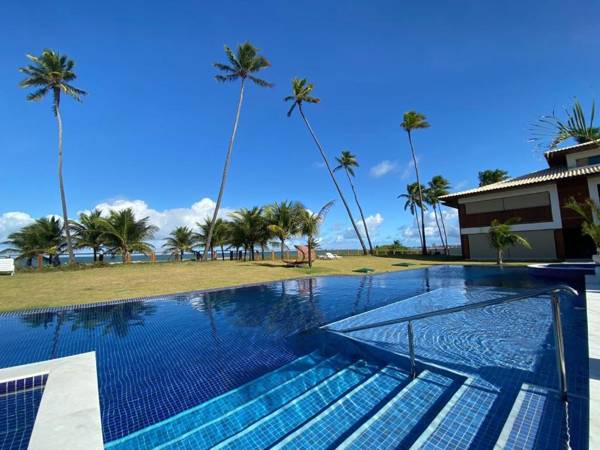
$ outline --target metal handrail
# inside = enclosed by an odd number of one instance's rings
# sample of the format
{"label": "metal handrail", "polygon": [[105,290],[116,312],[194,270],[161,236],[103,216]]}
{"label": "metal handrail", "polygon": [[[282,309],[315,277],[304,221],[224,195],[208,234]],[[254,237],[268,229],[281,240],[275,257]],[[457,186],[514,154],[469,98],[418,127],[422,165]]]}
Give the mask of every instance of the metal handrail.
{"label": "metal handrail", "polygon": [[559,292],[565,292],[577,296],[579,292],[567,285],[558,285],[553,287],[541,289],[524,294],[502,297],[475,303],[418,314],[407,317],[382,321],[338,330],[330,328],[329,324],[320,328],[339,333],[347,333],[397,324],[408,323],[407,335],[408,333],[409,354],[411,366],[411,377],[416,377],[416,370],[414,344],[413,321],[474,309],[484,308],[490,306],[514,302],[534,298],[546,294],[551,294],[551,300],[553,319],[553,325],[556,348],[556,355],[561,397],[565,402],[567,398],[567,388],[564,340],[560,315],[560,303]]}

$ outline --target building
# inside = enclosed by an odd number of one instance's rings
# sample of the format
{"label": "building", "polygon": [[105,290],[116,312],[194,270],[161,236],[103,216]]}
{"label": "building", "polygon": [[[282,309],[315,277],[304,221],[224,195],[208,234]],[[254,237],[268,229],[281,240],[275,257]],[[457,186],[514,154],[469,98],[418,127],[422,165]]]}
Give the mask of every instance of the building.
{"label": "building", "polygon": [[548,168],[504,181],[448,195],[441,198],[444,204],[458,209],[462,251],[464,259],[495,259],[495,251],[489,244],[487,235],[491,221],[497,219],[504,221],[513,217],[519,217],[521,221],[512,228],[528,240],[533,248],[512,247],[506,253],[506,258],[519,260],[589,259],[596,249],[591,239],[581,233],[581,217],[563,205],[572,197],[579,201],[590,198],[600,204],[600,140],[549,151],[544,154]]}

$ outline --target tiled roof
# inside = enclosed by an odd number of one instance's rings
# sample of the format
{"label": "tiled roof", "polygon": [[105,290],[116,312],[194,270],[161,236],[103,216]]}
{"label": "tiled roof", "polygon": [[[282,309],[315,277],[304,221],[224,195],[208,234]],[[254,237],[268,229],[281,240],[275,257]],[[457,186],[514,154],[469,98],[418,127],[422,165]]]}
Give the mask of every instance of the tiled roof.
{"label": "tiled roof", "polygon": [[594,140],[596,141],[585,142],[587,143],[576,144],[571,146],[554,149],[544,152],[544,155],[547,159],[552,156],[563,153],[568,153],[581,150],[586,147],[591,146],[595,146],[599,144],[600,140]]}
{"label": "tiled roof", "polygon": [[477,194],[517,187],[541,183],[549,182],[561,179],[596,174],[600,174],[600,164],[571,168],[550,168],[531,173],[518,177],[476,188],[455,193],[440,197],[441,201],[446,201],[469,195]]}

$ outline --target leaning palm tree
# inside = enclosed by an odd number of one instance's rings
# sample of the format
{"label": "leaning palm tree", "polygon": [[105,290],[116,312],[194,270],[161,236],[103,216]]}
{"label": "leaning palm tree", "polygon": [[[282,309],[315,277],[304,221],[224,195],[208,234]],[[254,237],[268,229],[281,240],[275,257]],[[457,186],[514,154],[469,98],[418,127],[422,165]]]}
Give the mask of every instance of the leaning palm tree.
{"label": "leaning palm tree", "polygon": [[172,254],[182,262],[185,252],[191,252],[196,243],[193,232],[188,226],[178,226],[166,237],[163,246],[164,249]]}
{"label": "leaning palm tree", "polygon": [[130,263],[132,252],[136,252],[149,253],[153,251],[153,246],[146,241],[152,239],[158,227],[150,224],[149,216],[141,219],[136,219],[133,211],[130,207],[119,211],[111,210],[107,219],[103,218],[99,219],[104,229],[103,239],[110,253],[116,253],[121,254],[124,263]]}
{"label": "leaning palm tree", "polygon": [[347,202],[340,188],[326,156],[323,148],[316,136],[305,115],[302,107],[303,103],[311,103],[315,104],[320,102],[319,98],[311,96],[315,84],[309,83],[305,79],[294,78],[292,81],[292,95],[285,97],[284,101],[291,101],[293,102],[286,115],[290,117],[293,111],[297,106],[300,114],[321,155],[326,167],[346,210],[358,239],[365,255],[368,253],[364,243]]}
{"label": "leaning palm tree", "polygon": [[304,208],[302,204],[298,202],[284,201],[279,203],[275,202],[265,208],[265,218],[267,222],[267,228],[280,242],[280,256],[282,260],[286,257],[284,255],[285,247],[285,241],[299,233],[300,229],[299,220]]}
{"label": "leaning palm tree", "polygon": [[518,218],[511,218],[504,222],[501,222],[496,219],[492,220],[488,234],[489,241],[492,248],[496,249],[497,255],[497,264],[502,266],[504,251],[509,247],[517,245],[530,249],[532,247],[525,238],[517,234],[512,231],[512,226],[521,220]]}
{"label": "leaning palm tree", "polygon": [[412,131],[418,129],[424,129],[430,126],[424,115],[415,111],[409,111],[404,114],[401,126],[407,133],[412,155],[413,163],[416,177],[416,181],[418,188],[419,202],[420,206],[421,222],[422,248],[422,254],[427,255],[427,249],[425,233],[424,213],[423,206],[423,190],[420,181],[417,158],[414,148],[412,137]]}
{"label": "leaning palm tree", "polygon": [[67,94],[79,102],[86,92],[69,84],[77,77],[73,70],[75,63],[66,56],[47,48],[40,56],[26,55],[32,64],[18,69],[28,77],[20,82],[22,88],[33,88],[37,89],[26,97],[28,101],[40,101],[50,92],[53,97],[53,111],[57,121],[58,129],[58,172],[59,186],[68,255],[70,265],[76,263],[71,239],[66,198],[63,179],[63,127],[60,109],[61,93]]}
{"label": "leaning palm tree", "polygon": [[[436,223],[438,223],[438,230],[441,222],[442,229],[440,232],[441,237],[443,232],[442,240],[446,253],[448,253],[448,240],[441,204],[440,197],[449,194],[450,184],[442,175],[436,175],[428,182],[427,193],[428,203],[430,203],[433,207],[435,215]],[[436,207],[439,212],[439,224],[438,221],[438,216],[436,211]]]}
{"label": "leaning palm tree", "polygon": [[93,262],[97,262],[98,258],[98,253],[101,251],[103,244],[102,236],[104,231],[102,224],[100,220],[102,217],[102,211],[95,209],[88,213],[81,213],[78,222],[72,222],[71,225],[74,232],[74,246],[79,249],[84,248],[91,248],[93,252]]}
{"label": "leaning palm tree", "polygon": [[600,139],[600,128],[594,124],[595,114],[595,101],[592,104],[588,121],[582,106],[578,100],[577,99],[571,109],[565,109],[566,121],[558,118],[554,111],[550,116],[543,116],[532,127],[533,136],[531,140],[544,143],[548,142],[546,146],[550,149],[555,148],[561,143],[569,139],[572,139],[579,144]]}
{"label": "leaning palm tree", "polygon": [[66,245],[63,232],[63,226],[59,218],[53,217],[39,219],[16,232],[10,234],[7,241],[1,244],[8,244],[9,248],[5,251],[14,251],[18,253],[18,259],[27,259],[27,265],[30,266],[32,258],[38,255],[43,255],[49,263],[56,266],[60,265],[60,255],[64,253]]}
{"label": "leaning palm tree", "polygon": [[206,244],[203,257],[203,260],[207,260],[209,248],[212,248],[212,238],[214,230],[221,204],[229,168],[243,101],[245,85],[246,80],[249,79],[255,84],[261,87],[272,87],[272,84],[260,78],[258,78],[253,74],[270,66],[269,60],[258,54],[259,50],[248,42],[238,46],[236,54],[227,46],[225,46],[225,52],[230,64],[214,63],[214,67],[223,72],[224,76],[220,74],[215,76],[216,81],[225,82],[240,80],[240,93],[235,118],[224,165],[219,192],[209,231],[206,240]]}
{"label": "leaning palm tree", "polygon": [[301,214],[299,223],[300,227],[300,233],[305,236],[307,236],[308,258],[308,262],[309,268],[312,268],[312,250],[317,244],[316,237],[319,233],[319,229],[324,220],[326,215],[334,203],[334,201],[330,201],[322,207],[318,213],[313,213],[307,210],[303,210]]}
{"label": "leaning palm tree", "polygon": [[370,254],[373,254],[373,248],[367,225],[362,208],[359,202],[358,198],[352,179],[355,175],[354,168],[358,167],[359,165],[355,155],[353,155],[348,149],[341,152],[340,156],[335,158],[338,164],[334,169],[334,172],[341,169],[345,171],[353,193],[355,201],[360,213],[368,243]]}
{"label": "leaning palm tree", "polygon": [[[396,198],[402,198],[406,199],[404,207],[405,212],[408,208],[411,214],[415,217],[419,237],[421,245],[423,245],[423,238],[424,228],[422,229],[419,219],[419,216],[417,210],[419,209],[423,210],[425,206],[421,201],[419,194],[419,188],[416,182],[411,184],[407,185],[405,194],[401,194]],[[425,188],[421,186],[421,192]]]}
{"label": "leaning palm tree", "polygon": [[[210,251],[210,255],[214,255],[214,247],[220,247],[223,260],[224,258],[224,245],[228,243],[230,239],[230,234],[229,223],[222,218],[218,218],[213,228],[212,238],[208,250]],[[206,246],[208,240],[208,236],[212,225],[211,219],[207,217],[204,222],[197,222],[196,224],[199,228],[199,232],[194,234],[194,238],[198,244]]]}

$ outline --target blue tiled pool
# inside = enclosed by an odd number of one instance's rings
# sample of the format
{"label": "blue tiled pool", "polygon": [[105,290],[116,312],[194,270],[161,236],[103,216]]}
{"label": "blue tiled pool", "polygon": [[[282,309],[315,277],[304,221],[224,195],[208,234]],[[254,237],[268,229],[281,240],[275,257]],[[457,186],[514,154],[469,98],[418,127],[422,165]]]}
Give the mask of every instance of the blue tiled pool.
{"label": "blue tiled pool", "polygon": [[[296,280],[243,288],[89,307],[56,309],[27,313],[0,314],[0,368],[96,350],[104,441],[111,442],[166,419],[292,362],[316,349],[312,331],[320,325],[440,288],[461,292],[466,298],[476,299],[492,291],[499,293],[550,285],[551,281],[531,276],[525,269],[510,268],[442,266],[366,277],[337,277]],[[529,382],[545,386],[555,386],[553,343],[548,329],[549,311],[546,303],[537,301],[463,314],[445,322],[434,321],[416,330],[417,345],[423,359],[473,376],[480,385],[480,391],[470,393],[475,401],[489,401],[475,444],[482,448],[498,437],[502,425],[494,421],[495,414],[506,420],[508,406],[486,394],[491,391],[518,391],[522,383]],[[585,363],[585,312],[574,307],[586,304],[584,298],[562,303],[566,332],[568,365],[573,374],[569,380],[573,389],[584,397],[587,393],[587,369]],[[581,412],[570,432],[581,437],[586,432]],[[568,280],[577,289],[582,289],[579,280]]]}

